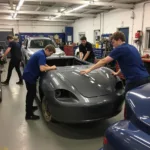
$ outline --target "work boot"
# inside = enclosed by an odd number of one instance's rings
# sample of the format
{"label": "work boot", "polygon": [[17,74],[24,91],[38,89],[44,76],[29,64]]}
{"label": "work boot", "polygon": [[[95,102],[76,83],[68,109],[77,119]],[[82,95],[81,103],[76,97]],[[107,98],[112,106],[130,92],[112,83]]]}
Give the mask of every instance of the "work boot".
{"label": "work boot", "polygon": [[31,115],[26,114],[25,119],[28,120],[36,120],[40,119],[40,117],[36,115],[33,114]]}
{"label": "work boot", "polygon": [[23,85],[23,81],[21,80],[17,82],[16,83],[16,84],[21,85]]}
{"label": "work boot", "polygon": [[5,80],[7,81],[1,82],[3,86],[4,85],[9,85],[9,81]]}

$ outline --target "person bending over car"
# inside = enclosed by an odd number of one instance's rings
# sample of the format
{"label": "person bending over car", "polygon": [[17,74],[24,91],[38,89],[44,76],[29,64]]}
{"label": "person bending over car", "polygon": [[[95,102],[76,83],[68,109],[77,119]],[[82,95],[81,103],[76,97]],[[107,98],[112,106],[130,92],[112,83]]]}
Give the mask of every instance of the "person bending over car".
{"label": "person bending over car", "polygon": [[43,72],[51,70],[55,70],[56,68],[56,66],[48,66],[46,63],[46,57],[50,56],[54,53],[56,52],[54,46],[52,45],[47,45],[44,50],[40,50],[32,55],[27,64],[24,70],[23,74],[23,78],[25,81],[27,90],[26,101],[26,114],[25,119],[28,120],[28,119],[32,120],[36,120],[40,118],[40,117],[36,115],[35,116],[33,112],[38,109],[36,106],[33,106],[33,102],[35,97],[36,97],[36,82],[38,78],[39,77],[41,72]]}
{"label": "person bending over car", "polygon": [[116,76],[119,75],[120,72],[122,72],[126,80],[126,82],[125,93],[126,93],[130,90],[139,86],[147,83],[150,82],[150,76],[143,64],[142,60],[138,51],[135,47],[126,43],[125,42],[125,35],[121,32],[118,31],[113,34],[111,38],[113,46],[115,49],[110,52],[109,56],[108,56],[103,59],[102,59],[97,63],[91,67],[85,70],[81,71],[81,74],[86,74],[94,70],[103,66],[108,63],[112,62],[113,60],[117,60],[121,69],[117,72],[116,72],[111,73]]}
{"label": "person bending over car", "polygon": [[87,41],[86,37],[81,37],[80,41],[81,39],[81,44],[79,46],[79,50],[80,54],[79,52],[80,58],[81,60],[86,61],[93,63],[94,63],[95,57],[92,46],[92,44],[88,42]]}

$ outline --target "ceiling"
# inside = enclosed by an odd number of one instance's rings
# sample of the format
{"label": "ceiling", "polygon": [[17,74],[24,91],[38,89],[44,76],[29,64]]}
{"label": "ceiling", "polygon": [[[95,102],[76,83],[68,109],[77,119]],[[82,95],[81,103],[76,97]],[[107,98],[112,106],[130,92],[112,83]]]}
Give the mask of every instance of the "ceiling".
{"label": "ceiling", "polygon": [[[87,17],[95,17],[97,14],[119,8],[128,9],[132,9],[134,6],[134,4],[142,2],[147,0],[73,0],[25,0],[0,0],[0,20],[35,20],[48,21],[73,22],[77,19]],[[20,6],[18,11],[16,11],[18,5]],[[22,1],[23,3],[21,6],[20,2]],[[83,7],[80,10],[79,7]]]}

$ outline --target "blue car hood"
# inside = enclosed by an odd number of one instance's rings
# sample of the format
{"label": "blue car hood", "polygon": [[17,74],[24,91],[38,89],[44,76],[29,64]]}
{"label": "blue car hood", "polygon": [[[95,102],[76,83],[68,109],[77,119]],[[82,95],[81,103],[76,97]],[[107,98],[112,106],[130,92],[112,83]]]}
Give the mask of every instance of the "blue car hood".
{"label": "blue car hood", "polygon": [[150,127],[150,83],[143,85],[135,89],[134,89],[127,93],[126,98],[126,99],[132,110],[134,114],[137,118],[138,120],[139,118],[140,122]]}

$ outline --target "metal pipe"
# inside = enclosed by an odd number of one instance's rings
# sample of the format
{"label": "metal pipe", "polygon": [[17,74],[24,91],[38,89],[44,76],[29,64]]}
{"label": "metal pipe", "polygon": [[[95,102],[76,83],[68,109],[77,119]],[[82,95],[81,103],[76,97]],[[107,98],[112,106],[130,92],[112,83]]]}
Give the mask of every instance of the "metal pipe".
{"label": "metal pipe", "polygon": [[[149,4],[150,2],[149,0],[147,3],[146,1],[143,5],[143,9],[142,22],[142,27],[141,28],[142,32],[144,32],[144,28],[145,14],[145,8],[146,4]],[[143,46],[143,42],[145,41],[143,41],[144,39],[142,35],[142,43],[141,47]],[[141,55],[141,48],[139,49]]]}
{"label": "metal pipe", "polygon": [[145,13],[145,8],[146,4],[150,3],[150,1],[146,2],[143,4],[143,13],[142,17],[143,15],[142,20],[142,32],[144,29],[143,30],[144,26]]}
{"label": "metal pipe", "polygon": [[101,35],[101,12],[100,14],[100,37]]}
{"label": "metal pipe", "polygon": [[103,14],[103,35],[104,33],[104,12]]}
{"label": "metal pipe", "polygon": [[[63,26],[64,27],[65,25],[57,25],[57,24],[54,24],[54,25],[35,25],[35,26],[53,26],[56,27],[56,26]],[[16,24],[2,24],[0,23],[0,26],[17,26]],[[27,25],[27,24],[19,24],[19,26],[31,26],[31,25]],[[67,24],[66,25],[67,25]]]}

